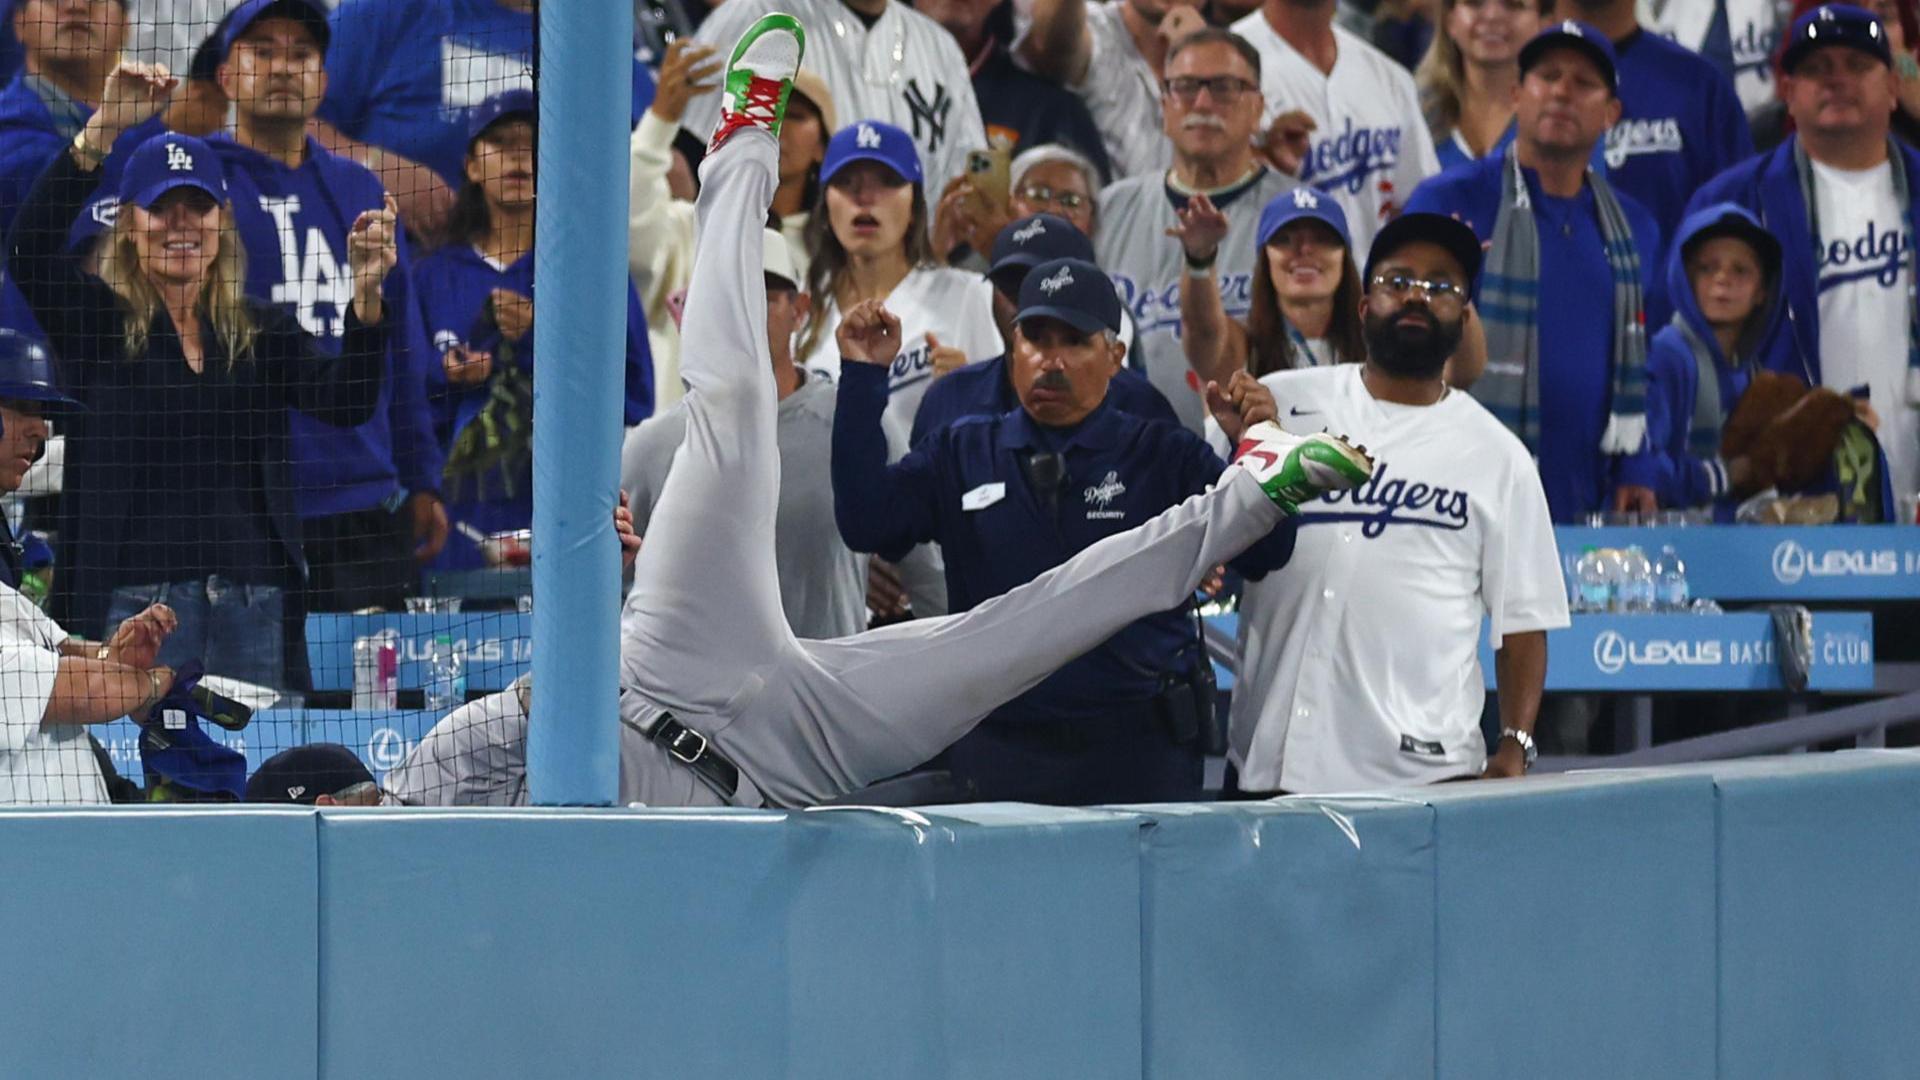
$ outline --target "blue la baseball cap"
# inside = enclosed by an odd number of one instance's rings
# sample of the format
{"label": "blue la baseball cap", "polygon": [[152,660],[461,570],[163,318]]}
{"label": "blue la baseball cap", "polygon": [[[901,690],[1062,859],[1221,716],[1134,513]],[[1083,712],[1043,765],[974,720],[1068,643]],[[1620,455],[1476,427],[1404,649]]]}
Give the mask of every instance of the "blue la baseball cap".
{"label": "blue la baseball cap", "polygon": [[1121,304],[1111,279],[1090,261],[1072,258],[1052,260],[1035,266],[1028,274],[1020,289],[1016,323],[1032,318],[1056,318],[1089,335],[1103,330],[1119,333],[1121,325]]}
{"label": "blue la baseball cap", "polygon": [[1329,225],[1345,245],[1351,247],[1351,237],[1346,217],[1342,208],[1330,195],[1310,187],[1302,186],[1276,196],[1263,207],[1257,226],[1258,247],[1264,248],[1282,227],[1306,217]]}
{"label": "blue la baseball cap", "polygon": [[1003,271],[1018,270],[1023,273],[1043,263],[1065,258],[1075,259],[1091,263],[1095,258],[1093,246],[1088,238],[1068,220],[1050,213],[1039,213],[1020,218],[1005,226],[996,236],[986,277],[997,278]]}
{"label": "blue la baseball cap", "polygon": [[467,142],[469,146],[494,124],[510,117],[522,116],[530,122],[537,123],[537,98],[532,90],[521,88],[499,92],[488,97],[472,109],[469,117]]}
{"label": "blue la baseball cap", "polygon": [[1865,9],[1847,4],[1825,4],[1804,13],[1795,20],[1786,38],[1780,61],[1780,70],[1789,74],[1815,49],[1828,46],[1843,46],[1867,53],[1884,64],[1891,65],[1892,55],[1887,33],[1880,19]]}
{"label": "blue la baseball cap", "polygon": [[309,0],[246,0],[224,19],[220,33],[219,59],[224,60],[230,53],[234,42],[254,24],[264,18],[273,17],[289,18],[306,26],[322,54],[326,52],[330,43],[330,32],[325,11]]}
{"label": "blue la baseball cap", "polygon": [[193,187],[203,191],[224,205],[228,200],[224,171],[213,150],[200,138],[172,132],[162,132],[145,140],[129,155],[121,177],[120,200],[149,210],[161,197],[178,188]]}
{"label": "blue la baseball cap", "polygon": [[1523,47],[1518,58],[1519,71],[1522,76],[1549,51],[1561,48],[1572,48],[1585,54],[1599,67],[1608,86],[1618,93],[1617,58],[1612,42],[1597,28],[1587,23],[1569,19],[1552,24],[1542,30]]}
{"label": "blue la baseball cap", "polygon": [[923,175],[918,152],[910,135],[899,127],[876,120],[861,120],[836,132],[830,140],[821,166],[819,179],[822,184],[829,182],[840,169],[853,162],[865,160],[876,161],[889,167],[904,180],[916,184],[923,183]]}

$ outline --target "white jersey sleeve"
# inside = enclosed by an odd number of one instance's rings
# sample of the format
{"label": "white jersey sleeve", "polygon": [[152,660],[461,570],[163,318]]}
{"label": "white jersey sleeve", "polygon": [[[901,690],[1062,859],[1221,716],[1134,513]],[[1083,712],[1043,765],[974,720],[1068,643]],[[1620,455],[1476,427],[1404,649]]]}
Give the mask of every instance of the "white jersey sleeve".
{"label": "white jersey sleeve", "polygon": [[13,754],[29,748],[41,733],[43,720],[58,673],[60,658],[57,652],[35,645],[13,640],[0,642],[0,754]]}
{"label": "white jersey sleeve", "polygon": [[1164,134],[1159,84],[1150,65],[1140,54],[1121,17],[1121,0],[1086,3],[1086,24],[1090,47],[1088,70],[1079,84],[1069,88],[1083,100],[1103,139],[1116,178],[1164,171],[1172,161],[1171,143]]}
{"label": "white jersey sleeve", "polygon": [[1482,553],[1481,590],[1488,617],[1488,641],[1497,650],[1506,634],[1557,629],[1570,625],[1565,580],[1544,492],[1531,460],[1516,446],[1518,459],[1507,478],[1503,509],[1488,523]]}

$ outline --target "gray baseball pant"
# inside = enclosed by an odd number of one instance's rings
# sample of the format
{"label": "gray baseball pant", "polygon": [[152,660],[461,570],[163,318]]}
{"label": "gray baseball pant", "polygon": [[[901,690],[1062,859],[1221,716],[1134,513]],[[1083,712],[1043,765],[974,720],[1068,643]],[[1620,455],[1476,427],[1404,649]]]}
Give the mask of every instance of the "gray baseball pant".
{"label": "gray baseball pant", "polygon": [[723,802],[660,746],[632,736],[665,711],[704,736],[743,773],[740,804],[809,805],[916,767],[950,745],[992,711],[1138,618],[1184,603],[1211,568],[1237,555],[1281,523],[1282,513],[1243,469],[1229,469],[1219,484],[1127,532],[1104,539],[1032,581],[963,613],[903,623],[841,639],[819,641],[795,639],[782,612],[773,547],[780,465],[776,443],[776,395],[766,337],[762,230],[776,183],[777,142],[763,131],[738,131],[702,164],[697,247],[682,325],[687,427],[652,517],[622,620],[622,798],[657,805],[713,805]]}

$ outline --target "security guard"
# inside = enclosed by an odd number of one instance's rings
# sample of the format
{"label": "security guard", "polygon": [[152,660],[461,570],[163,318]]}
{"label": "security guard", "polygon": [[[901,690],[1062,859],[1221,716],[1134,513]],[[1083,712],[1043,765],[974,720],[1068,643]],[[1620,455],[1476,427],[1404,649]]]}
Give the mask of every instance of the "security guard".
{"label": "security guard", "polygon": [[[1095,262],[1093,243],[1067,219],[1044,212],[1024,217],[1005,226],[996,237],[986,276],[993,288],[993,315],[1004,340],[1011,341],[1021,287],[1033,267],[1056,259],[1071,258]],[[909,444],[917,447],[926,436],[968,416],[1000,416],[1019,405],[1005,355],[968,364],[936,379],[926,392],[914,420]],[[1122,366],[1107,388],[1114,405],[1124,412],[1147,419],[1178,423],[1178,416],[1162,394],[1141,371]]]}
{"label": "security guard", "polygon": [[[967,418],[933,434],[890,467],[880,421],[886,402],[886,370],[869,364],[843,362],[835,426],[832,468],[838,527],[851,548],[891,557],[928,540],[942,545],[952,610],[963,611],[1017,587],[1104,538],[1127,530],[1217,482],[1225,465],[1182,426],[1140,419],[1117,408],[1108,389],[1122,362],[1120,305],[1109,277],[1086,260],[1059,259],[1034,267],[1021,285],[1009,371],[1018,406],[1000,416]],[[1203,729],[1211,723],[1211,674],[1189,605],[1142,618],[998,710],[944,755],[940,763],[976,787],[982,799],[1061,804],[1193,800],[1202,793]],[[1273,416],[1271,398],[1243,372],[1227,387],[1209,386],[1209,405],[1232,439],[1247,425]],[[1286,563],[1295,535],[1289,522],[1232,563],[1255,580]]]}

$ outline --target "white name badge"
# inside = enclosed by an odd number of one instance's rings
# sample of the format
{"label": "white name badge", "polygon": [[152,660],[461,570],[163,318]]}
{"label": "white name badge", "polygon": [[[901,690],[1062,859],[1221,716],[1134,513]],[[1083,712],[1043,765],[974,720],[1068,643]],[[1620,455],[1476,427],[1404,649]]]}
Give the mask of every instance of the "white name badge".
{"label": "white name badge", "polygon": [[961,505],[963,511],[975,511],[985,509],[1004,499],[1006,492],[1005,482],[991,482],[977,487],[965,493],[962,498]]}

